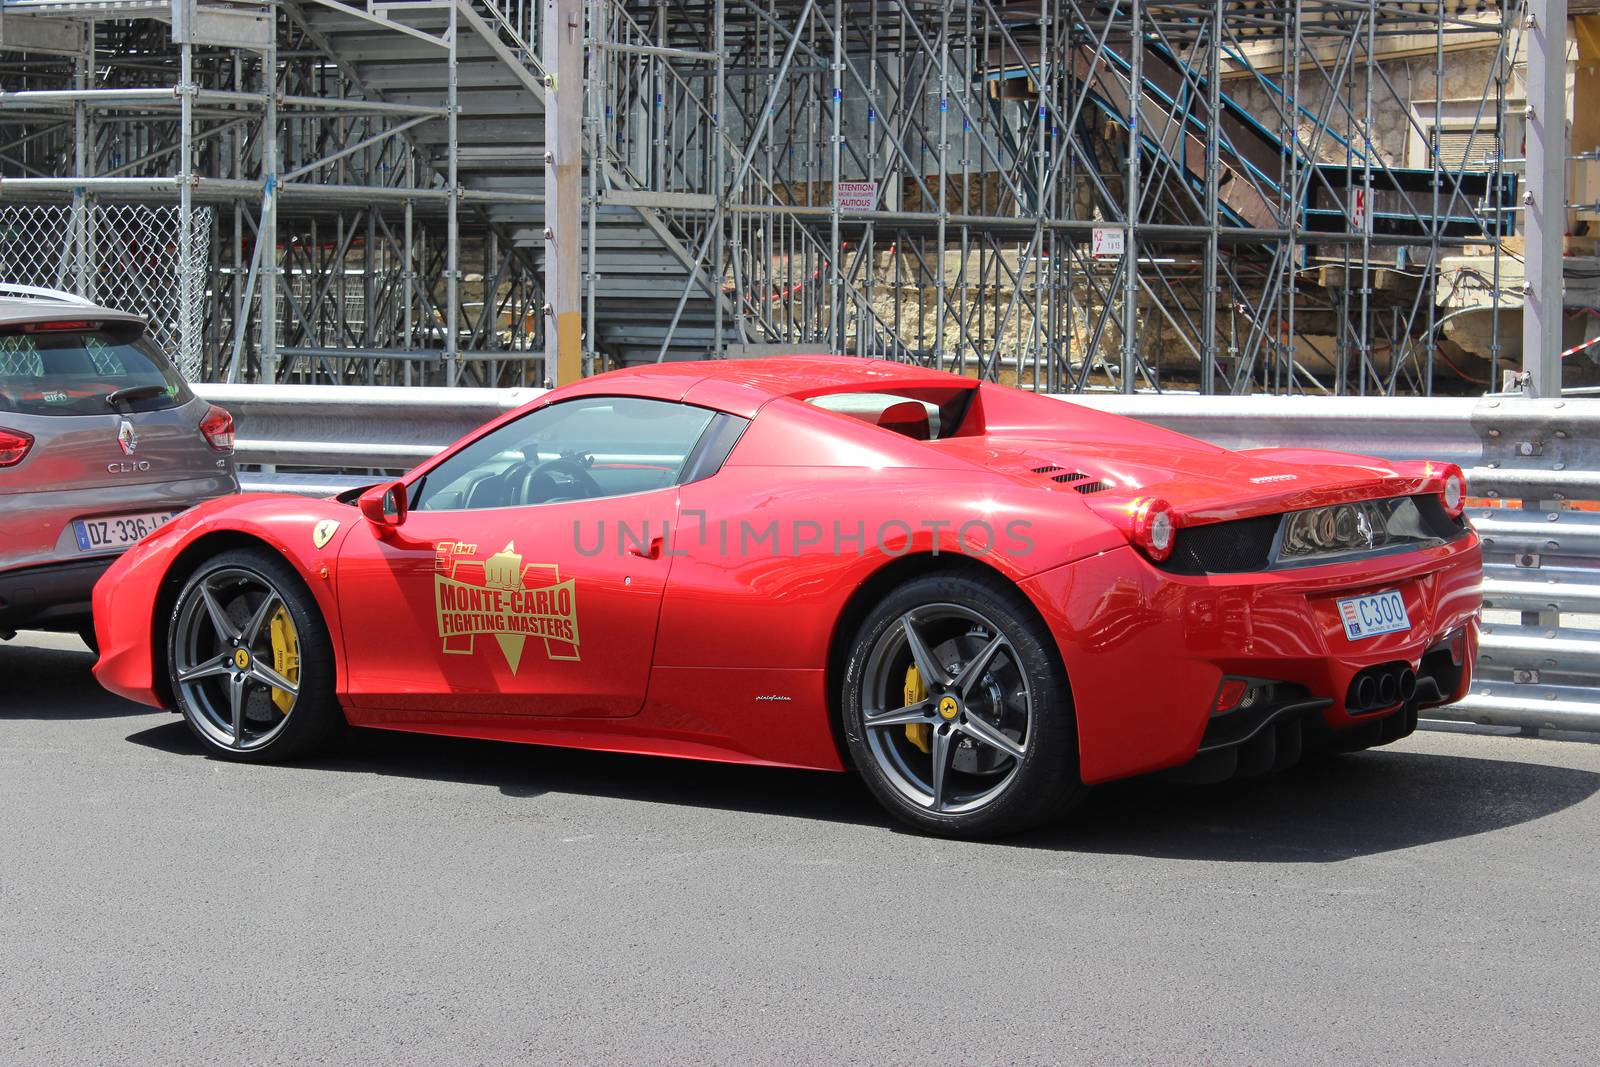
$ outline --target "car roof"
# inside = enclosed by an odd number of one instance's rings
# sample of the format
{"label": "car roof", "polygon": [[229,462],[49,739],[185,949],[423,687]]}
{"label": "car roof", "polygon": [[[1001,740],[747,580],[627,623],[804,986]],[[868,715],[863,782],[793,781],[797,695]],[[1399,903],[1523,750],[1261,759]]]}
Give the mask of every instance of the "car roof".
{"label": "car roof", "polygon": [[632,394],[695,402],[748,417],[767,402],[781,397],[807,397],[834,392],[926,388],[977,387],[976,380],[915,365],[875,358],[816,354],[753,359],[732,359],[657,364],[628,368],[588,378],[560,390],[563,399],[581,395]]}
{"label": "car roof", "polygon": [[0,326],[16,325],[28,323],[83,319],[144,324],[145,320],[141,316],[101,306],[68,293],[57,293],[50,290],[33,290],[28,287],[0,285]]}

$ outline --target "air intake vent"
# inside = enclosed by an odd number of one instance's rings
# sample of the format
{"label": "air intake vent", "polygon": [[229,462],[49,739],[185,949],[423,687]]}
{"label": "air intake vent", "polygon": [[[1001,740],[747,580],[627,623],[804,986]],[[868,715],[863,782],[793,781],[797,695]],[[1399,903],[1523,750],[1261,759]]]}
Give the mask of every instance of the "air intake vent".
{"label": "air intake vent", "polygon": [[1076,491],[1082,494],[1098,492],[1112,487],[1112,483],[1099,480],[1090,480],[1091,476],[1081,471],[1068,470],[1062,466],[1052,464],[1031,468],[1034,473],[1048,476],[1052,482],[1070,485]]}

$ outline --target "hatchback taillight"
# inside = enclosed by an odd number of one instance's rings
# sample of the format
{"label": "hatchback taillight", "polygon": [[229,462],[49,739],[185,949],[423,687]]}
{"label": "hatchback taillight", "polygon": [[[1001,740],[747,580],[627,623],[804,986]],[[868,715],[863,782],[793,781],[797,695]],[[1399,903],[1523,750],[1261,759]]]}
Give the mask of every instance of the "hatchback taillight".
{"label": "hatchback taillight", "polygon": [[12,467],[20,463],[30,451],[34,440],[32,436],[23,432],[0,428],[0,468]]}
{"label": "hatchback taillight", "polygon": [[199,427],[209,446],[214,450],[221,453],[231,453],[234,449],[235,436],[233,419],[230,413],[223,409],[213,405],[208,410]]}

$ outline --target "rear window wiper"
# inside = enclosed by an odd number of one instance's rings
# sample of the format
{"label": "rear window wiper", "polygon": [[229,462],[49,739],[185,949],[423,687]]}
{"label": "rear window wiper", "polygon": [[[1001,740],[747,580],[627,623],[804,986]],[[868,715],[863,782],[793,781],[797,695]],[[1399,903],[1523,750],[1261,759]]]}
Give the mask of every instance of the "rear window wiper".
{"label": "rear window wiper", "polygon": [[121,388],[106,395],[104,399],[108,407],[117,407],[121,405],[155,397],[169,392],[167,385],[157,384],[146,384]]}

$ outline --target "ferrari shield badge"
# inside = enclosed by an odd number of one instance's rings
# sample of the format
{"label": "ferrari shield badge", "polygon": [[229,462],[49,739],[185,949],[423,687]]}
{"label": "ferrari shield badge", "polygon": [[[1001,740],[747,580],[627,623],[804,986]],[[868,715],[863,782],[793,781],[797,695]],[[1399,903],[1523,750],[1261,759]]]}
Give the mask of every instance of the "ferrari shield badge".
{"label": "ferrari shield badge", "polygon": [[314,527],[312,533],[313,544],[318,550],[325,547],[337,531],[340,525],[338,520],[326,519],[318,522]]}
{"label": "ferrari shield badge", "polygon": [[477,545],[459,542],[441,542],[436,545],[435,594],[439,633],[445,654],[473,654],[478,636],[493,636],[513,674],[517,672],[527,640],[542,640],[548,660],[580,660],[578,621],[573,580],[562,581],[556,564],[525,564],[512,542],[487,558],[477,559]]}

